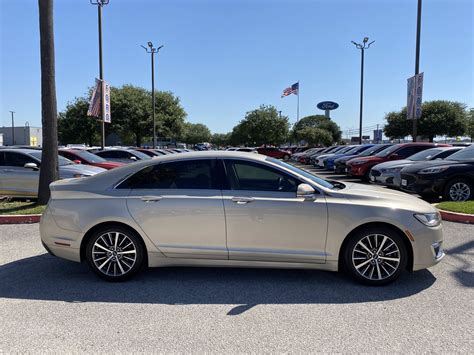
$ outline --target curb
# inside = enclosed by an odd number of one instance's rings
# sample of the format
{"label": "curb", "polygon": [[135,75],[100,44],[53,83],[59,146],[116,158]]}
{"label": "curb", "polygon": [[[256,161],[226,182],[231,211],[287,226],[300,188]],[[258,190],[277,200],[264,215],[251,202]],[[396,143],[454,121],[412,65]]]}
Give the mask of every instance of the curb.
{"label": "curb", "polygon": [[442,219],[442,220],[446,221],[462,223],[469,224],[474,224],[474,215],[468,214],[458,213],[454,212],[450,212],[438,209],[441,215]]}
{"label": "curb", "polygon": [[41,214],[33,214],[31,215],[0,215],[0,225],[3,224],[27,224],[36,223],[40,222]]}

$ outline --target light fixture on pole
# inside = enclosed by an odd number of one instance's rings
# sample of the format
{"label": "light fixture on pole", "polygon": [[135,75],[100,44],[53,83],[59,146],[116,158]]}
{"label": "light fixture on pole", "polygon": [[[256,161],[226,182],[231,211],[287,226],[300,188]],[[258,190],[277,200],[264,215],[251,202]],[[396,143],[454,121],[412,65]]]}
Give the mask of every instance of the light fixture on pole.
{"label": "light fixture on pole", "polygon": [[145,49],[146,52],[151,54],[151,63],[152,91],[152,109],[153,131],[153,147],[155,150],[156,146],[156,129],[155,108],[155,99],[154,78],[154,54],[159,52],[159,50],[164,46],[162,45],[157,48],[153,48],[153,43],[149,41],[147,44],[148,48],[142,45],[140,46]]}
{"label": "light fixture on pole", "polygon": [[361,50],[361,73],[360,94],[360,107],[359,128],[359,144],[362,144],[362,129],[363,107],[363,91],[364,69],[364,54],[365,50],[369,48],[371,44],[373,44],[375,41],[368,43],[369,39],[368,37],[364,37],[362,45],[353,41],[351,41],[356,47],[356,48]]}
{"label": "light fixture on pole", "polygon": [[[103,79],[103,69],[102,46],[102,7],[109,4],[109,0],[90,0],[91,5],[97,5],[98,9],[98,24],[99,46],[99,78],[102,83]],[[100,105],[101,116],[101,146],[104,150],[105,142],[105,112],[103,109],[103,105]]]}

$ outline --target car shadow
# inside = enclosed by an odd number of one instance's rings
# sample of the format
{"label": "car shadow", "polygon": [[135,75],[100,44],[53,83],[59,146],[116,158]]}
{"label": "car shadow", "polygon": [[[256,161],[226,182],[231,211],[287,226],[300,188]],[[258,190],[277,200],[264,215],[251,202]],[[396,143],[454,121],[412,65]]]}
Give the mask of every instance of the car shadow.
{"label": "car shadow", "polygon": [[201,304],[226,304],[237,305],[227,315],[238,315],[256,305],[265,304],[341,304],[382,301],[408,297],[418,293],[430,287],[437,280],[430,271],[424,270],[413,273],[405,273],[396,282],[384,287],[368,287],[357,284],[340,273],[309,270],[244,269],[228,268],[156,268],[147,270],[128,282],[114,283],[102,281],[90,271],[87,265],[65,261],[45,254],[16,261],[0,266],[0,298],[74,302],[144,303],[174,305]]}

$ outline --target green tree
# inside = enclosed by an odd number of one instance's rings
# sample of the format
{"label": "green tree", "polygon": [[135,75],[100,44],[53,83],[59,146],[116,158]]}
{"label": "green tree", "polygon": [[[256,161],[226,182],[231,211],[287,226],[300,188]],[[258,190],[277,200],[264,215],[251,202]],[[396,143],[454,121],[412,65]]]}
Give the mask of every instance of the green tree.
{"label": "green tree", "polygon": [[50,197],[50,193],[49,184],[58,179],[58,142],[57,109],[55,78],[55,62],[54,39],[53,0],[38,0],[39,12],[40,47],[41,69],[41,97],[43,137],[42,161],[39,179],[38,200],[38,204],[46,204]]}
{"label": "green tree", "polygon": [[384,127],[384,132],[385,136],[389,137],[392,139],[400,139],[405,137],[411,134],[412,130],[412,121],[406,119],[407,112],[405,106],[401,111],[395,112],[397,111],[390,112],[386,114],[385,119],[387,123]]}
{"label": "green tree", "polygon": [[[435,100],[426,102],[422,104],[422,116],[417,123],[418,127],[417,131],[418,135],[427,138],[431,143],[436,136],[460,136],[464,134],[466,130],[466,107],[463,103],[441,100]],[[391,112],[385,116],[387,123],[384,129],[385,135],[391,138],[400,138],[412,134],[412,121],[406,119],[406,106],[400,112]]]}
{"label": "green tree", "polygon": [[231,139],[232,144],[245,144],[255,146],[266,144],[270,144],[277,145],[283,143],[288,138],[289,128],[289,123],[287,115],[280,117],[276,108],[273,106],[262,105],[257,109],[247,112],[245,118],[239,122],[239,124],[233,128]]}
{"label": "green tree", "polygon": [[58,119],[58,127],[59,141],[64,144],[69,143],[85,143],[91,146],[100,144],[100,131],[99,122],[97,119],[87,116],[87,112],[89,103],[85,98],[77,98],[74,102],[68,104],[64,112],[60,112]]}
{"label": "green tree", "polygon": [[211,135],[210,143],[212,143],[213,145],[220,146],[226,146],[230,144],[230,139],[231,133],[215,133]]}
{"label": "green tree", "polygon": [[[112,124],[106,124],[106,134],[113,132],[119,135],[124,143],[140,146],[145,139],[151,140],[153,135],[153,126],[151,106],[151,92],[145,89],[131,85],[124,85],[123,87],[111,87],[111,106]],[[78,98],[67,106],[65,111],[59,115],[61,143],[85,142],[91,145],[98,143],[99,126],[96,119],[87,116],[88,103],[90,98],[90,94],[85,97]],[[169,92],[156,92],[155,108],[157,136],[166,138],[177,139],[182,136],[186,113],[180,103],[180,99]]]}
{"label": "green tree", "polygon": [[211,133],[209,129],[206,125],[200,123],[194,124],[189,122],[185,122],[183,128],[182,140],[188,144],[195,144],[199,143],[208,142],[211,138]]}
{"label": "green tree", "polygon": [[333,138],[332,134],[328,130],[319,128],[311,127],[304,127],[296,132],[296,136],[300,139],[305,141],[311,145],[322,145],[327,146],[333,144]]}
{"label": "green tree", "polygon": [[339,142],[341,139],[342,133],[339,126],[333,121],[326,117],[322,115],[310,115],[312,116],[307,116],[301,119],[294,125],[293,130],[293,137],[297,139],[305,139],[298,135],[298,132],[300,132],[305,128],[315,128],[322,129],[327,131],[331,134],[332,138],[332,142],[330,143]]}
{"label": "green tree", "polygon": [[471,138],[471,142],[474,138],[474,108],[470,108],[467,119],[467,126],[466,131],[467,135]]}

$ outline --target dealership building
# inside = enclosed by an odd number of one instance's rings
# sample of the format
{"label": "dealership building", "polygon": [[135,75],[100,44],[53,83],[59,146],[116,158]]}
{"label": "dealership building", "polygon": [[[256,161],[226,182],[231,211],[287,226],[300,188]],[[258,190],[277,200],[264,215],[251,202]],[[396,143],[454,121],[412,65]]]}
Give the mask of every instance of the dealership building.
{"label": "dealership building", "polygon": [[4,135],[3,136],[3,145],[6,146],[16,145],[37,146],[42,146],[42,127],[33,127],[26,125],[25,126],[15,127],[12,130],[12,127],[0,127],[0,136]]}

